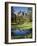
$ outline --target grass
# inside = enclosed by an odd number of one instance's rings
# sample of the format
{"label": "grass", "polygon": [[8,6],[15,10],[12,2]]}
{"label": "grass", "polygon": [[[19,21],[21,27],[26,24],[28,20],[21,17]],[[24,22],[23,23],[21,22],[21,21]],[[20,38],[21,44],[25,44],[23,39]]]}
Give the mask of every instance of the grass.
{"label": "grass", "polygon": [[17,39],[28,38],[32,38],[32,34],[28,34],[26,35],[18,35],[13,37],[14,40],[14,38]]}
{"label": "grass", "polygon": [[24,24],[20,25],[13,25],[11,26],[17,29],[28,29],[32,28],[32,23],[30,22],[25,22]]}

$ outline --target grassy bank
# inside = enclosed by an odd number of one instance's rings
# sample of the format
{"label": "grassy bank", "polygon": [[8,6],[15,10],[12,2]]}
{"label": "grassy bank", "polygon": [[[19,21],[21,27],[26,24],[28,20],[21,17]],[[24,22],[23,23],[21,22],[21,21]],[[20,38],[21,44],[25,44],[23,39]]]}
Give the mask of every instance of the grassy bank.
{"label": "grassy bank", "polygon": [[24,35],[12,36],[11,37],[12,39],[16,38],[14,39],[19,39],[26,38],[24,39],[28,38],[32,38],[32,33],[29,34],[25,35]]}
{"label": "grassy bank", "polygon": [[22,24],[18,25],[12,25],[12,29],[14,26],[14,28],[19,29],[28,29],[32,28],[32,23],[30,22],[25,22],[25,23],[21,25]]}

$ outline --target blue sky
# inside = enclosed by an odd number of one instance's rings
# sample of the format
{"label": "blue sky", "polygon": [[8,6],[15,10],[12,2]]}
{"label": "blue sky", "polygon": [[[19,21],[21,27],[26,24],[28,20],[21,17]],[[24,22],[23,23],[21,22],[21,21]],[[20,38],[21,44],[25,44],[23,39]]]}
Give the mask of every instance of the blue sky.
{"label": "blue sky", "polygon": [[[27,13],[29,11],[32,11],[32,8],[31,7],[19,7],[13,6],[14,12],[17,13],[20,11]],[[11,9],[12,11],[12,6]],[[29,8],[29,10],[27,9]]]}

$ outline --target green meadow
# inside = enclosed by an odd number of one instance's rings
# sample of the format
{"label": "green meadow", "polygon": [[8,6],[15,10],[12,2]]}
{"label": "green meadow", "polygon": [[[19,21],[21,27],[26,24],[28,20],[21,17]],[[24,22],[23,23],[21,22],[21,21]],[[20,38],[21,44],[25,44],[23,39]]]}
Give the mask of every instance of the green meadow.
{"label": "green meadow", "polygon": [[28,29],[32,28],[32,23],[30,22],[27,23],[26,21],[25,23],[21,25],[17,24],[19,25],[13,25],[11,26],[17,29]]}

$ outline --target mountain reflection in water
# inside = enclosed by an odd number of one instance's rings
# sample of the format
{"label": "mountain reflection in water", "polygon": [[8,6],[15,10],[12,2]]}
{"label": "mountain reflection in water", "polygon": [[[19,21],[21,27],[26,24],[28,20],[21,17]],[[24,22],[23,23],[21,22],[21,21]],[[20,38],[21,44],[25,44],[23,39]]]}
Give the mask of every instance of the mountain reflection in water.
{"label": "mountain reflection in water", "polygon": [[31,29],[19,30],[20,29],[17,30],[11,29],[11,36],[22,35],[24,35],[32,33],[32,27]]}

